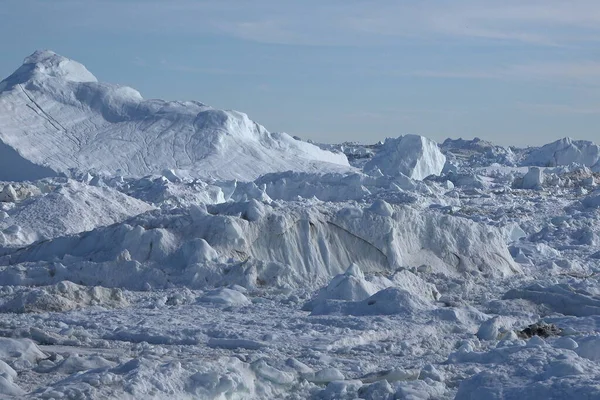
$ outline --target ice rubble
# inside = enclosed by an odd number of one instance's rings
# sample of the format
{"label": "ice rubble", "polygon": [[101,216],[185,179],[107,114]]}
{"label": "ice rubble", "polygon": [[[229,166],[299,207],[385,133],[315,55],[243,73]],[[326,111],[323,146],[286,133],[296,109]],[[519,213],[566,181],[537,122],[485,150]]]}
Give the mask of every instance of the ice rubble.
{"label": "ice rubble", "polygon": [[18,191],[25,198],[15,203],[18,197],[14,188],[15,199],[6,210],[6,216],[0,219],[0,247],[11,247],[27,245],[36,241],[50,239],[56,237],[90,230],[100,226],[108,225],[125,220],[129,217],[154,209],[151,205],[126,195],[116,190],[106,187],[95,187],[71,180],[38,181],[39,186],[30,187],[23,184],[17,185]]}
{"label": "ice rubble", "polygon": [[[348,144],[315,146],[283,135],[270,134],[242,114],[215,110],[195,102],[144,101],[133,89],[101,84],[80,64],[48,52],[38,52],[0,87],[0,178],[12,181],[0,183],[0,396],[43,398],[194,398],[433,399],[598,397],[600,350],[600,241],[595,144],[566,139],[540,148],[505,148],[479,140],[449,140],[440,145],[413,134],[373,145]],[[556,326],[550,337],[522,335],[527,326]],[[240,163],[219,164],[217,159],[233,149]],[[161,148],[170,148],[169,154],[145,157]],[[115,140],[123,137],[134,139],[139,146]],[[353,167],[335,150],[348,155]],[[39,153],[27,152],[33,143]],[[54,177],[58,171],[72,178]]]}
{"label": "ice rubble", "polygon": [[599,209],[600,207],[600,191],[597,191],[582,199],[582,204],[587,208],[595,209]]}
{"label": "ice rubble", "polygon": [[[266,174],[252,182],[236,182],[230,195],[223,198],[239,201],[248,200],[253,198],[261,200],[285,200],[289,201],[315,198],[322,201],[331,202],[345,202],[351,200],[361,200],[365,201],[376,199],[384,192],[393,193],[390,197],[396,197],[398,202],[410,202],[414,200],[412,192],[429,194],[433,196],[444,188],[429,182],[420,182],[409,178],[403,175],[397,176],[381,176],[375,177],[360,173],[301,173],[290,171],[286,172]],[[228,188],[224,187],[222,192],[226,192]]]}
{"label": "ice rubble", "polygon": [[34,365],[39,361],[47,357],[30,339],[14,339],[1,337],[0,340],[0,394],[4,397],[13,398],[13,396],[24,396],[27,392],[17,385],[14,381],[18,376],[18,371],[29,368]]}
{"label": "ice rubble", "polygon": [[91,306],[114,307],[123,307],[129,304],[122,291],[118,288],[87,287],[75,284],[69,281],[62,281],[55,285],[29,289],[24,288],[10,291],[14,293],[3,293],[4,300],[0,305],[0,311],[5,313],[8,312],[14,313],[55,311],[53,312],[67,311]]}
{"label": "ice rubble", "polygon": [[449,162],[453,164],[464,164],[472,166],[484,167],[492,165],[515,166],[519,160],[519,151],[516,149],[495,145],[493,143],[477,138],[470,140],[460,138],[456,139],[447,138],[439,147],[447,157]]}
{"label": "ice rubble", "polygon": [[0,84],[0,180],[28,180],[76,171],[140,176],[175,169],[196,177],[249,180],[268,172],[291,170],[302,171],[349,170],[348,162],[344,154],[325,151],[311,144],[296,140],[284,133],[271,133],[240,112],[218,110],[197,102],[167,102],[159,100],[144,100],[140,94],[132,88],[101,83],[81,64],[49,51],[37,51],[25,60],[23,65]]}
{"label": "ice rubble", "polygon": [[596,382],[600,377],[600,369],[596,363],[581,357],[571,351],[554,348],[542,339],[535,339],[532,346],[512,345],[495,349],[488,353],[466,352],[461,354],[457,353],[451,356],[452,363],[468,362],[480,366],[495,365],[494,370],[486,369],[461,382],[455,399],[477,399],[481,398],[500,399],[511,399],[536,398],[552,399],[583,398],[592,399],[600,396],[600,388]]}
{"label": "ice rubble", "polygon": [[414,135],[407,135],[397,138],[387,138],[383,145],[370,161],[365,164],[364,171],[371,171],[378,170],[385,175],[394,176],[401,174],[405,175],[412,179],[421,180],[430,175],[439,175],[444,167],[446,158],[440,150],[435,142],[422,136]]}

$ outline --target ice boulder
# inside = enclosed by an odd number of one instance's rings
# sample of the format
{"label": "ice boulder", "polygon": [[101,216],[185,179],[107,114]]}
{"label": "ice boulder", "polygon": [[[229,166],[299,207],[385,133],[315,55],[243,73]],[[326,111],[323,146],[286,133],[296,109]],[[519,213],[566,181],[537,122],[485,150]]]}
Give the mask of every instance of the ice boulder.
{"label": "ice boulder", "polygon": [[375,293],[379,290],[378,286],[366,280],[363,273],[358,265],[353,264],[342,274],[336,275],[325,288],[321,289],[313,299],[306,303],[303,309],[309,311],[319,304],[329,300],[362,301]]}
{"label": "ice boulder", "polygon": [[538,167],[530,167],[528,171],[523,178],[522,187],[524,189],[538,189],[542,187],[544,180],[544,174],[542,169]]}
{"label": "ice boulder", "polygon": [[384,200],[380,199],[377,199],[371,206],[368,210],[376,214],[386,217],[390,217],[392,216],[394,211],[391,205]]}
{"label": "ice boulder", "polygon": [[307,380],[311,382],[320,384],[327,383],[335,381],[340,381],[345,379],[344,375],[336,368],[326,368],[316,372],[313,376],[307,377]]}
{"label": "ice boulder", "polygon": [[15,202],[17,199],[17,194],[14,188],[11,184],[8,184],[3,187],[2,191],[0,191],[0,202]]}
{"label": "ice boulder", "polygon": [[357,315],[390,315],[417,312],[431,307],[429,303],[420,297],[412,295],[411,293],[403,289],[391,287],[378,292],[361,303]]}
{"label": "ice boulder", "polygon": [[390,278],[390,285],[387,285],[386,282],[373,282],[385,287],[393,285],[395,287],[405,290],[412,295],[426,302],[436,302],[440,297],[440,293],[435,285],[424,280],[419,276],[412,272],[406,269],[400,269],[393,274]]}
{"label": "ice boulder", "polygon": [[406,135],[396,138],[388,138],[379,151],[364,167],[365,172],[373,171],[378,169],[386,175],[395,176],[403,174],[412,179],[421,180],[430,175],[439,175],[442,171],[446,162],[446,158],[439,148],[436,142],[421,136],[415,135]]}
{"label": "ice boulder", "polygon": [[508,331],[510,327],[507,320],[498,316],[497,316],[486,321],[481,324],[476,335],[480,340],[496,340],[502,335],[500,334]]}
{"label": "ice boulder", "polygon": [[22,396],[27,393],[12,381],[17,377],[17,372],[5,362],[0,360],[0,395],[13,396]]}
{"label": "ice boulder", "polygon": [[350,300],[354,301],[359,300],[363,300],[367,298],[378,291],[377,287],[365,279],[364,275],[359,266],[353,264],[344,273],[334,277],[326,288],[324,294],[323,292],[324,297],[331,299]]}
{"label": "ice boulder", "polygon": [[15,368],[15,364],[21,366],[26,364],[33,365],[40,360],[48,357],[45,353],[41,351],[33,341],[29,339],[15,339],[2,337],[0,340],[0,360],[1,360]]}
{"label": "ice boulder", "polygon": [[361,316],[372,315],[409,315],[433,308],[430,303],[419,296],[415,296],[409,292],[403,289],[393,287],[389,287],[376,293],[370,297],[362,301],[338,302],[340,301],[327,301],[320,304],[312,311],[311,315],[328,315],[332,314]]}
{"label": "ice boulder", "polygon": [[250,300],[242,293],[239,291],[227,288],[221,288],[209,292],[197,300],[201,303],[210,303],[219,305],[230,306],[245,306],[251,304]]}
{"label": "ice boulder", "polygon": [[527,237],[526,232],[519,226],[517,222],[507,225],[502,228],[502,233],[503,231],[507,243],[518,241],[519,239]]}

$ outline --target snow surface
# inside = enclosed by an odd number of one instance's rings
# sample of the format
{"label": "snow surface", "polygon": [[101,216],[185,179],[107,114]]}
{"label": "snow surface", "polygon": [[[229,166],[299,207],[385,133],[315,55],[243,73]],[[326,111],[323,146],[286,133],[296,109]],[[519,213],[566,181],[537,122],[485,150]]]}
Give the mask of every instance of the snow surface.
{"label": "snow surface", "polygon": [[265,131],[242,114],[215,110],[197,103],[145,101],[132,89],[101,84],[80,64],[49,52],[38,52],[0,86],[0,175],[0,287],[0,398],[65,399],[537,399],[600,399],[600,196],[593,144],[566,139],[540,148],[506,148],[479,140],[447,140],[440,146],[427,139],[409,135],[376,144],[315,145]]}

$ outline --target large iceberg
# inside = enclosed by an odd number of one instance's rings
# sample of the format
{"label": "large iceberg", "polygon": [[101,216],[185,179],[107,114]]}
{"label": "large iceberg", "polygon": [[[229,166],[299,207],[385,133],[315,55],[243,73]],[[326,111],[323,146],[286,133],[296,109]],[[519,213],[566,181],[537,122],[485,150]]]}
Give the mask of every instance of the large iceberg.
{"label": "large iceberg", "polygon": [[139,92],[129,87],[101,83],[81,64],[49,51],[38,51],[25,59],[23,65],[0,84],[0,180],[32,180],[64,173],[94,171],[101,173],[140,176],[175,169],[188,176],[206,178],[252,180],[265,173],[290,170],[311,172],[324,170],[337,171],[350,169],[345,155],[324,150],[283,133],[271,133],[241,112],[219,110],[195,101],[144,100]]}
{"label": "large iceberg", "polygon": [[394,176],[402,174],[416,180],[421,180],[430,175],[438,175],[441,173],[446,161],[446,157],[441,151],[435,142],[422,136],[414,135],[407,135],[396,138],[388,138],[383,145],[377,154],[365,165],[364,170],[368,172],[378,169],[384,174]]}

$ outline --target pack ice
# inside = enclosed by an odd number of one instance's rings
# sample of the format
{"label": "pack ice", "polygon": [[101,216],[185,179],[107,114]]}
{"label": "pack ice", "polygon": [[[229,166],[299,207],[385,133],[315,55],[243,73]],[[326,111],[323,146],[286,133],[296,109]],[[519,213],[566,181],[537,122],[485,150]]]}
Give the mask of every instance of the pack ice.
{"label": "pack ice", "polygon": [[600,398],[600,200],[597,145],[567,138],[538,148],[501,147],[479,139],[448,139],[441,145],[418,135],[404,135],[374,144],[315,144],[268,131],[239,112],[216,110],[200,103],[145,100],[133,89],[99,82],[83,65],[48,51],[38,51],[0,86],[0,398],[65,399],[535,399]]}

